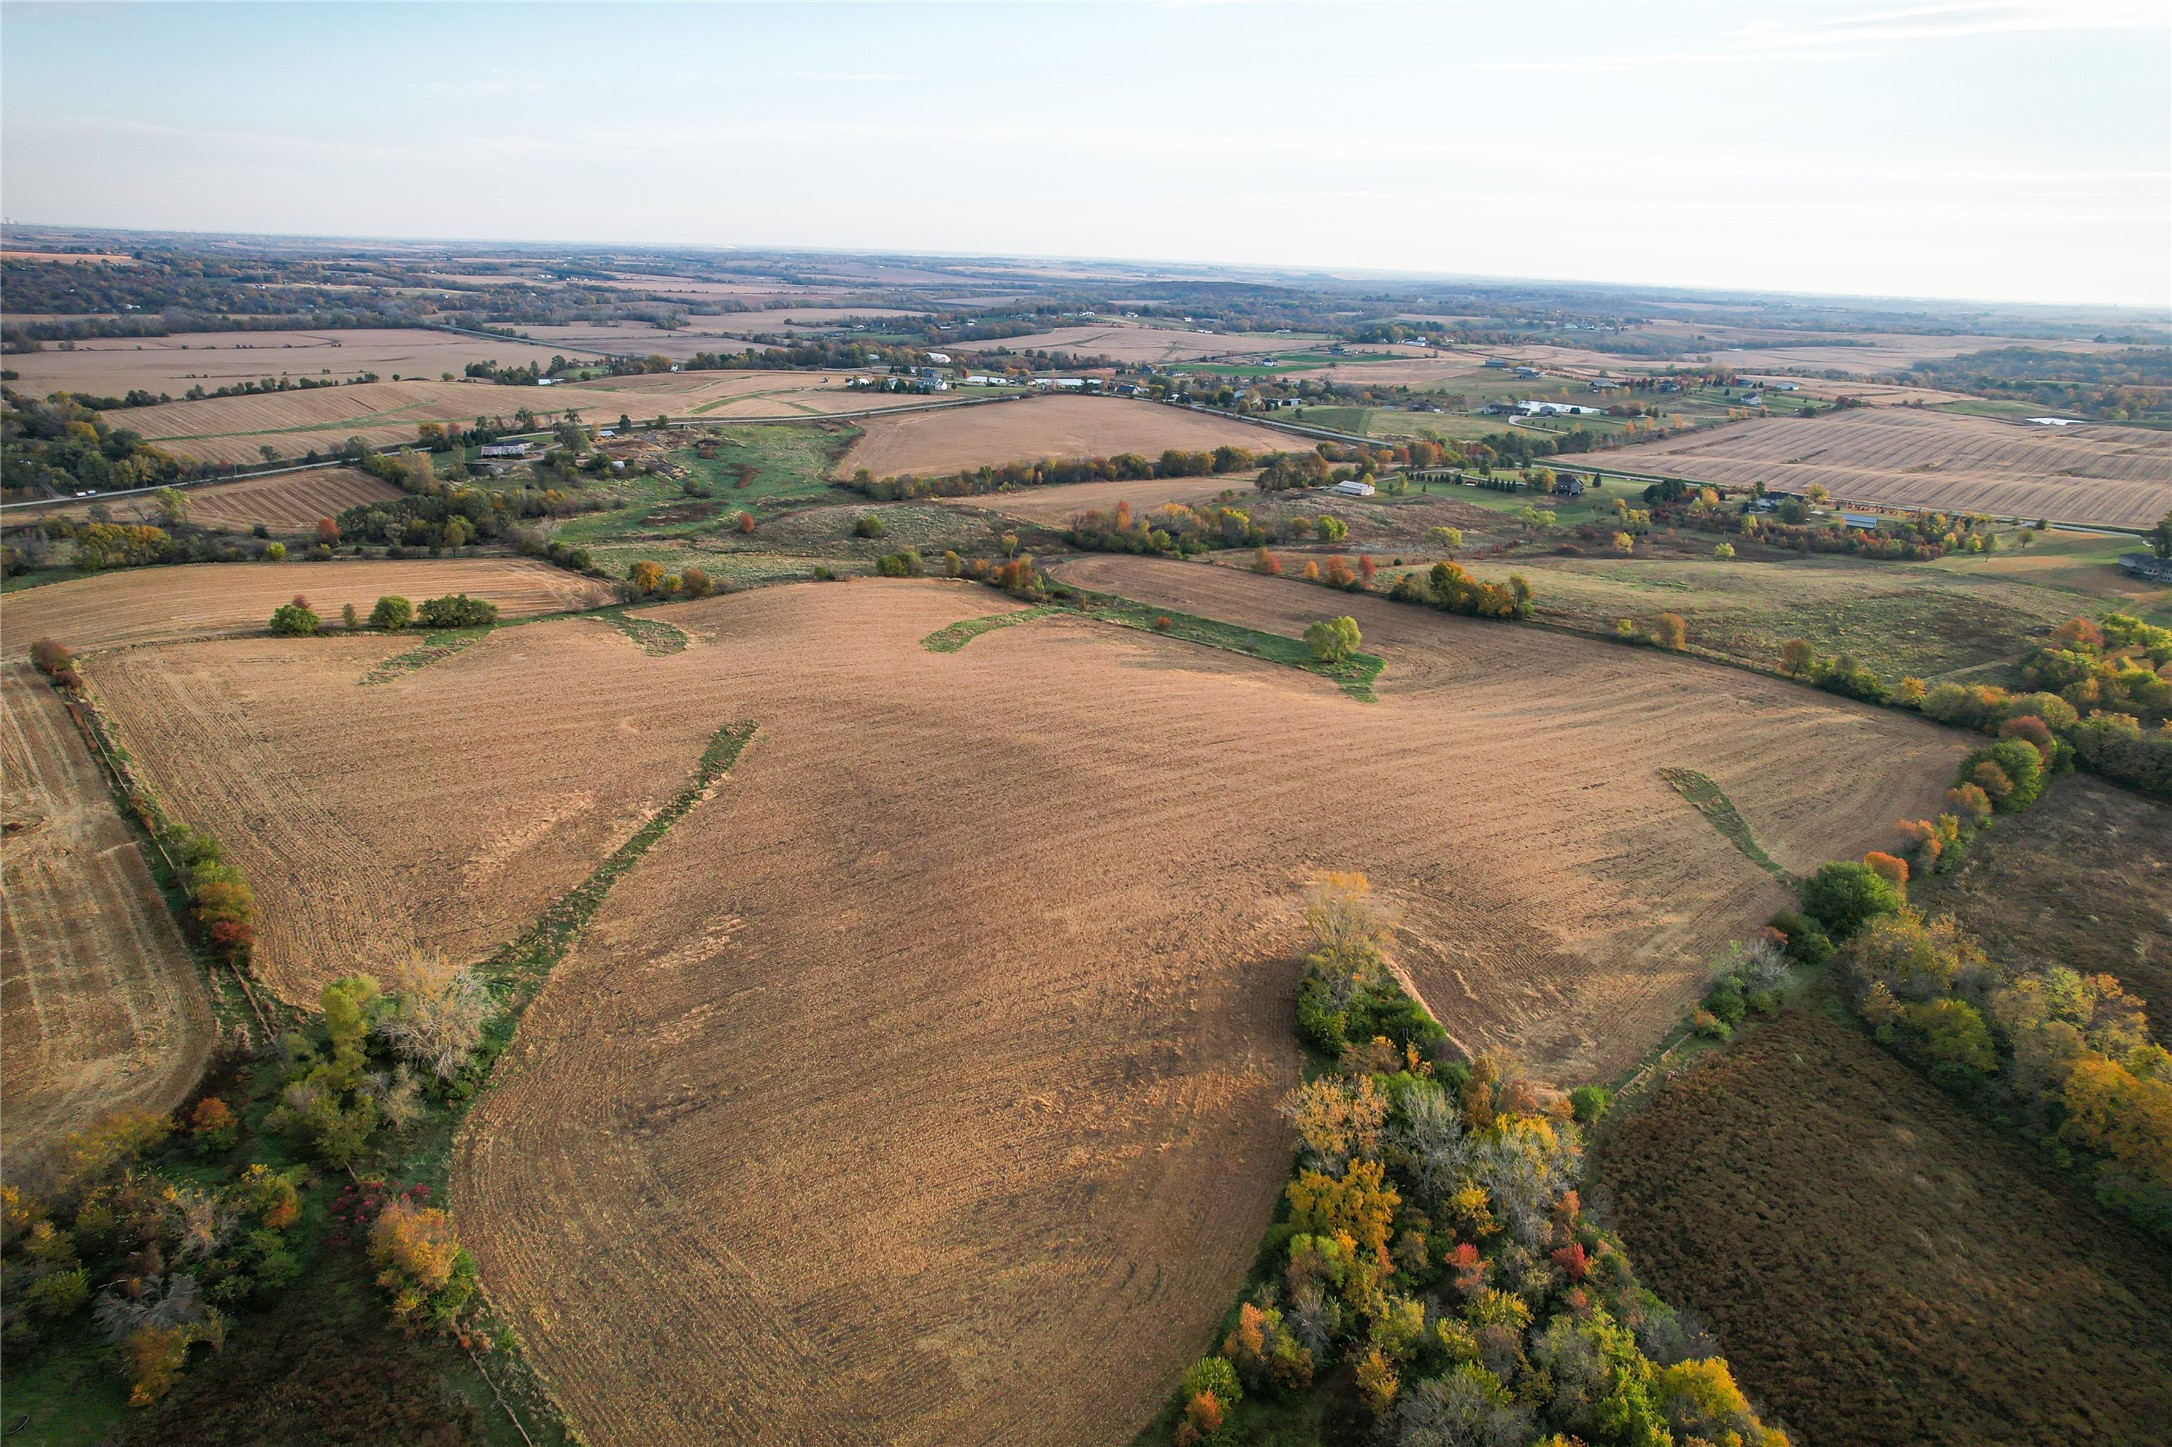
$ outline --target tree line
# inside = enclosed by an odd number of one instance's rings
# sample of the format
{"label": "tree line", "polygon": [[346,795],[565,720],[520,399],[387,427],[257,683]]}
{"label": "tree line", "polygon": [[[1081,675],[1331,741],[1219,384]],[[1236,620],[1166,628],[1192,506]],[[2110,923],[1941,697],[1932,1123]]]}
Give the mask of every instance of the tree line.
{"label": "tree line", "polygon": [[1313,938],[1298,1004],[1298,1031],[1307,1048],[1305,1078],[1279,1106],[1295,1137],[1297,1160],[1255,1269],[1218,1350],[1189,1367],[1160,1428],[1181,1446],[1256,1440],[1307,1413],[1306,1400],[1332,1383],[1351,1394],[1379,1440],[1405,1447],[1498,1443],[1684,1444],[1699,1440],[1785,1447],[1785,1435],[1761,1422],[1711,1341],[1642,1285],[1619,1241],[1582,1208],[1583,1128],[1605,1112],[1606,1092],[1592,1087],[1567,1094],[1522,1075],[1505,1055],[1445,1059],[1441,1026],[1400,986],[1384,952],[1393,937],[1361,874],[1328,874],[1316,883],[1305,915]]}

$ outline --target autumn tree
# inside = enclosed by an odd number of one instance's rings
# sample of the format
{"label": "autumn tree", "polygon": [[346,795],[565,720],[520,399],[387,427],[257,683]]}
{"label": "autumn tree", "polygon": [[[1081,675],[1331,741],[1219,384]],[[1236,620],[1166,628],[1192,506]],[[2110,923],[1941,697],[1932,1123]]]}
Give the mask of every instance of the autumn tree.
{"label": "autumn tree", "polygon": [[456,967],[444,955],[429,956],[414,950],[396,972],[386,1007],[374,1029],[404,1059],[448,1082],[456,1076],[481,1042],[485,1026],[496,1005],[487,984],[473,970]]}
{"label": "autumn tree", "polygon": [[1894,914],[1901,906],[1901,898],[1894,884],[1863,863],[1839,861],[1823,865],[1799,888],[1804,910],[1835,938],[1848,936],[1876,916]]}
{"label": "autumn tree", "polygon": [[271,616],[270,629],[276,636],[311,636],[319,631],[321,621],[304,597],[298,596],[289,603],[277,607]]}
{"label": "autumn tree", "polygon": [[1346,615],[1315,622],[1306,629],[1304,639],[1315,661],[1324,664],[1338,664],[1347,660],[1359,647],[1362,640],[1358,625],[1354,619]]}
{"label": "autumn tree", "polygon": [[1909,880],[1909,869],[1906,860],[1881,851],[1870,851],[1863,856],[1863,864],[1888,882],[1905,897],[1905,887]]}
{"label": "autumn tree", "polygon": [[1680,615],[1670,612],[1665,612],[1658,615],[1653,624],[1652,639],[1656,645],[1674,651],[1681,651],[1686,645],[1686,623]]}
{"label": "autumn tree", "polygon": [[449,1216],[438,1208],[422,1207],[405,1195],[393,1198],[371,1225],[369,1239],[370,1258],[380,1269],[377,1283],[389,1293],[392,1314],[410,1334],[429,1328],[454,1331],[474,1302],[477,1285],[474,1259],[456,1239]]}

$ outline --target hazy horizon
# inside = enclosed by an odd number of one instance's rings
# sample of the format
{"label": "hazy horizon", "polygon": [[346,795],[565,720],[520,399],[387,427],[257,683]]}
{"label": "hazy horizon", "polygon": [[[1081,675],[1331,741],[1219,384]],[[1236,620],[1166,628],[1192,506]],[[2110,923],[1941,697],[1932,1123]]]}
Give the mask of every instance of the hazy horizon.
{"label": "hazy horizon", "polygon": [[2172,22],[2159,8],[2107,5],[1808,5],[1762,20],[1725,6],[1348,7],[1326,12],[1254,5],[850,6],[7,6],[0,204],[15,224],[295,236],[1007,257],[1898,300],[2172,309]]}

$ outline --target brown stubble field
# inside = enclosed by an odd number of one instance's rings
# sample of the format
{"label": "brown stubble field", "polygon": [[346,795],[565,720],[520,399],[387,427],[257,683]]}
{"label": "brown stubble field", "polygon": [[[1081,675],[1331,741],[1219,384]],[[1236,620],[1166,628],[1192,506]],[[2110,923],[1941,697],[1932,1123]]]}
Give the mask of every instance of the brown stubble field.
{"label": "brown stubble field", "polygon": [[[403,494],[393,485],[355,468],[328,467],[186,488],[189,521],[199,526],[244,531],[260,524],[279,534],[309,533],[320,518],[333,517],[347,508],[399,499]],[[115,522],[159,524],[160,518],[154,494],[138,494],[102,500]],[[47,508],[10,510],[5,524],[17,526],[57,517],[85,521],[94,502],[82,501]]]}
{"label": "brown stubble field", "polygon": [[1113,321],[1075,325],[979,345],[975,349],[1042,350],[1109,359],[1116,362],[1171,362],[1218,358],[1248,358],[1320,347],[1321,338],[1237,333],[1214,333]]}
{"label": "brown stubble field", "polygon": [[496,604],[506,619],[598,606],[613,600],[606,585],[541,562],[513,558],[217,564],[116,571],[36,587],[8,595],[0,616],[0,652],[21,658],[38,638],[51,637],[77,652],[265,631],[272,610],[298,595],[306,596],[321,617],[336,623],[343,605],[352,603],[365,618],[379,595],[396,594],[416,601],[461,591]]}
{"label": "brown stubble field", "polygon": [[1156,403],[1107,397],[1048,396],[1016,401],[871,419],[863,424],[863,435],[837,464],[837,475],[848,476],[863,466],[879,477],[945,474],[983,465],[1137,453],[1153,458],[1168,448],[1205,451],[1226,444],[1258,452],[1302,449],[1304,438],[1256,425]]}
{"label": "brown stubble field", "polygon": [[1969,416],[1880,408],[1801,418],[1762,418],[1600,454],[1600,465],[1736,486],[1758,483],[1795,490],[1822,483],[1837,500],[1898,507],[1980,512],[2103,526],[2148,527],[2172,507],[2172,433],[2104,424],[2052,429]]}
{"label": "brown stubble field", "polygon": [[[382,377],[437,378],[447,370],[459,376],[468,363],[492,359],[504,366],[551,363],[552,343],[528,343],[414,328],[352,330],[179,333],[157,337],[94,338],[76,341],[68,352],[53,346],[9,357],[8,366],[20,375],[12,387],[38,398],[60,390],[99,396],[120,396],[136,388],[178,397],[197,384],[210,391],[222,386],[280,378],[320,380],[373,372]],[[111,415],[115,426],[127,425],[131,411]]]}
{"label": "brown stubble field", "polygon": [[658,416],[787,417],[924,405],[929,399],[909,393],[861,393],[845,388],[850,372],[719,371],[614,376],[541,388],[466,381],[385,381],[338,387],[168,403],[107,414],[110,424],[125,425],[176,456],[209,462],[256,464],[267,445],[289,460],[314,450],[327,455],[352,436],[378,448],[414,442],[421,421],[469,423],[478,417],[509,419],[524,407],[541,417],[577,411],[584,421],[608,424],[623,414],[644,422]]}
{"label": "brown stubble field", "polygon": [[[1742,675],[1195,566],[1123,577],[1128,592],[1215,586],[1200,610],[1262,623],[1356,610],[1392,668],[1369,706],[1302,672],[1071,618],[995,631],[953,655],[919,647],[935,628],[1012,605],[972,586],[929,582],[789,586],[652,610],[691,635],[683,653],[652,657],[601,625],[572,619],[515,629],[387,685],[354,686],[388,642],[250,640],[143,649],[91,661],[91,676],[132,742],[181,720],[188,737],[136,751],[188,818],[224,835],[267,830],[263,916],[336,909],[363,938],[458,923],[442,947],[480,956],[616,842],[572,822],[611,809],[627,830],[682,782],[719,724],[752,719],[762,731],[729,777],[624,879],[536,1003],[460,1144],[453,1200],[493,1296],[583,1431],[598,1443],[828,1440],[842,1421],[902,1442],[1125,1441],[1207,1337],[1249,1262],[1287,1162],[1269,1107],[1297,1067],[1287,1022],[1302,883],[1315,868],[1363,868],[1400,915],[1400,957],[1459,1042],[1509,1045],[1561,1078],[1604,1078],[1643,1052],[1698,989],[1707,952],[1758,923],[1784,896],[1655,777],[1659,764],[1691,764],[1721,781],[1774,853],[1795,866],[1889,841],[1891,819],[1932,806],[1960,747],[1933,729]],[[280,967],[288,994],[363,962],[342,948]],[[342,741],[384,740],[369,760]]]}
{"label": "brown stubble field", "polygon": [[10,1185],[38,1177],[61,1138],[120,1111],[170,1112],[192,1090],[209,1052],[214,1027],[204,985],[154,883],[129,824],[121,817],[84,739],[47,682],[19,664],[0,669],[0,800],[4,800],[4,835],[0,841],[0,996],[0,1106],[8,1131],[6,1174]]}

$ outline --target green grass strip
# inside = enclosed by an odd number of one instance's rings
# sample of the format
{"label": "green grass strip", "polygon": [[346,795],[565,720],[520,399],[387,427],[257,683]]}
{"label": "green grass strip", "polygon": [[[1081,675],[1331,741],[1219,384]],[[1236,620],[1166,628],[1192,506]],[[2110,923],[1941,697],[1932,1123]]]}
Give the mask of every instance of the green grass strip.
{"label": "green grass strip", "polygon": [[1359,652],[1338,663],[1323,663],[1314,658],[1310,647],[1304,641],[1203,617],[1152,607],[1116,595],[1078,590],[1092,605],[1088,616],[1111,623],[1295,667],[1335,682],[1346,694],[1365,702],[1377,701],[1372,685],[1386,665],[1384,658]]}
{"label": "green grass strip", "polygon": [[532,926],[478,968],[485,978],[508,995],[511,1007],[502,1019],[509,1039],[512,1021],[583,932],[616,881],[698,804],[733,766],[758,731],[754,722],[726,724],[712,736],[689,783],[584,880],[545,910]]}
{"label": "green grass strip", "polygon": [[682,652],[690,641],[686,633],[674,625],[658,619],[633,617],[622,607],[607,607],[582,615],[597,618],[631,639],[649,656],[666,656]]}
{"label": "green grass strip", "polygon": [[941,653],[956,653],[979,636],[997,629],[1034,620],[1063,610],[1050,606],[1037,606],[1015,611],[963,620],[930,633],[921,640],[922,646],[929,651]]}
{"label": "green grass strip", "polygon": [[451,657],[471,647],[494,631],[492,627],[480,626],[425,634],[417,647],[383,661],[358,680],[358,686],[377,685]]}
{"label": "green grass strip", "polygon": [[1768,855],[1756,841],[1749,826],[1727,795],[1708,777],[1696,771],[1679,768],[1660,768],[1659,775],[1744,855],[1779,882],[1791,885],[1796,881],[1791,873]]}

